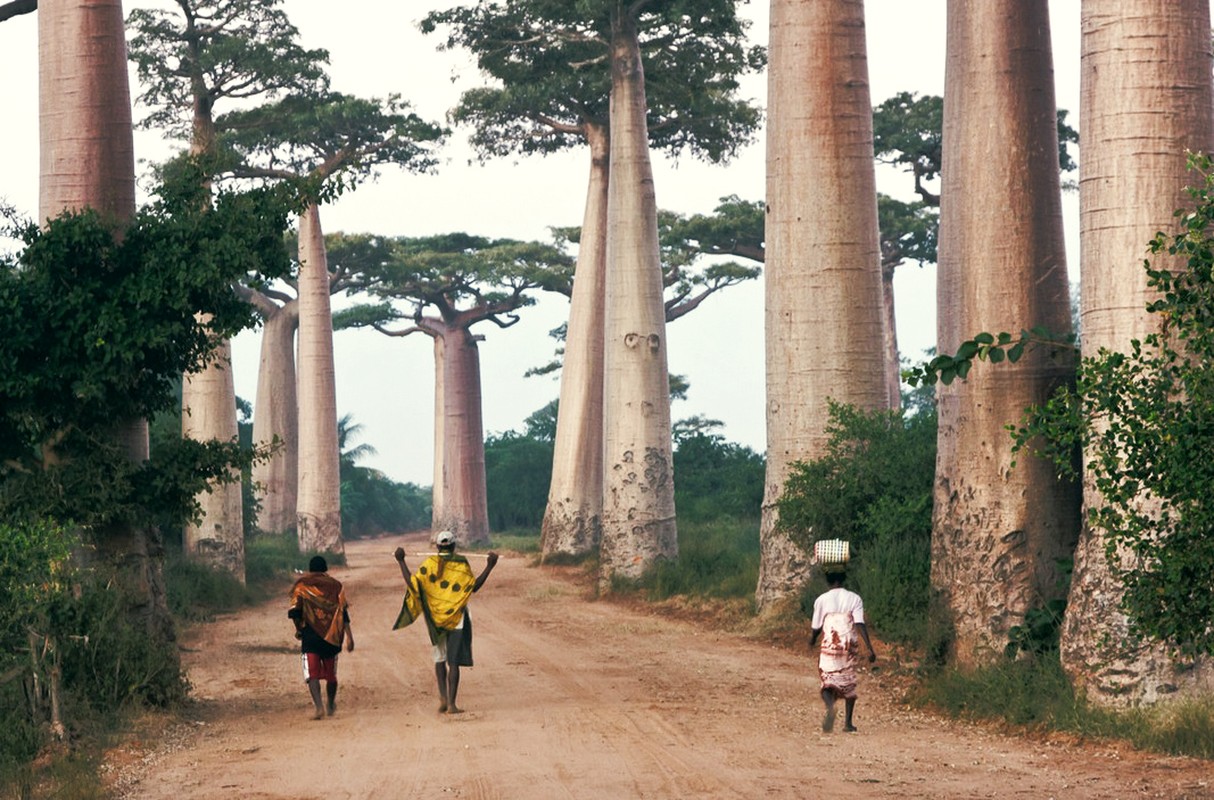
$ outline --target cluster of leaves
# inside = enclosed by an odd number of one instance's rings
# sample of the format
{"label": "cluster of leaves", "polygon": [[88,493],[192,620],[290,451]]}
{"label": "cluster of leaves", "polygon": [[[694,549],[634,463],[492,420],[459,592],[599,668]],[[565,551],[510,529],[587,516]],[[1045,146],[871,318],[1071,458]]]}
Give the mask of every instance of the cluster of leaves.
{"label": "cluster of leaves", "polygon": [[611,81],[609,53],[614,25],[630,14],[637,33],[646,80],[647,118],[651,147],[674,156],[683,151],[714,162],[726,161],[753,138],[762,114],[754,103],[736,98],[739,76],[762,69],[767,59],[763,48],[745,45],[746,22],[737,15],[737,0],[668,1],[626,5],[600,0],[572,3],[561,0],[531,0],[521,3],[484,3],[431,12],[419,25],[423,33],[445,33],[443,48],[464,47],[476,55],[478,68],[496,84],[467,91],[452,116],[453,122],[473,126],[471,141],[482,157],[553,152],[582,144],[586,125],[607,126]]}
{"label": "cluster of leaves", "polygon": [[887,639],[917,641],[924,636],[930,598],[930,546],[933,475],[936,451],[936,416],[933,409],[906,416],[896,411],[867,411],[831,402],[826,455],[813,461],[795,464],[778,504],[780,525],[797,545],[811,553],[815,540],[840,538],[850,542],[852,557],[848,580],[864,596],[867,609]]}
{"label": "cluster of leaves", "polygon": [[231,284],[252,274],[280,275],[290,266],[281,239],[290,207],[281,193],[266,191],[218,195],[209,211],[196,179],[163,187],[158,201],[145,208],[119,235],[93,211],[63,215],[43,229],[25,223],[14,232],[25,245],[18,257],[0,255],[0,362],[10,365],[0,378],[0,506],[10,519],[47,519],[90,526],[155,523],[153,509],[185,519],[194,511],[193,496],[210,481],[250,457],[237,446],[182,442],[145,465],[131,463],[113,433],[123,421],[147,419],[172,406],[180,374],[198,370],[212,354],[215,342],[255,323],[249,306],[232,291]]}
{"label": "cluster of leaves", "polygon": [[130,617],[128,604],[103,565],[80,567],[81,538],[74,532],[47,522],[12,526],[0,523],[0,712],[6,722],[0,739],[0,775],[31,759],[46,740],[49,715],[47,688],[51,670],[58,669],[66,722],[77,725],[92,715],[109,713],[134,700],[162,704],[184,698],[185,685],[179,676],[174,645],[148,637],[142,623]]}
{"label": "cluster of leaves", "polygon": [[[675,449],[673,456],[675,488],[675,503],[680,521],[709,522],[725,517],[740,520],[757,521],[760,514],[765,482],[765,457],[747,447],[727,441],[712,430],[721,423],[711,422],[707,427],[695,418],[677,422],[674,427]],[[680,549],[680,559],[687,555]]]}
{"label": "cluster of leaves", "polygon": [[[1214,372],[1208,367],[1214,357],[1214,183],[1208,156],[1191,156],[1189,165],[1203,176],[1203,183],[1190,189],[1194,210],[1178,213],[1183,230],[1171,236],[1160,234],[1150,243],[1150,254],[1179,267],[1173,270],[1143,262],[1156,299],[1147,308],[1159,325],[1154,333],[1127,342],[1127,352],[1103,349],[1081,360],[1074,385],[1061,388],[1045,405],[1027,409],[1022,424],[1011,429],[1016,451],[1040,451],[1065,477],[1087,479],[1101,498],[1086,509],[1088,526],[1102,533],[1109,567],[1125,588],[1121,601],[1134,633],[1163,642],[1184,656],[1214,653],[1214,525],[1214,505],[1208,497],[1214,475]],[[954,356],[940,356],[904,375],[913,385],[964,378],[976,359],[1014,361],[1028,346],[1071,347],[1040,328],[1019,335],[983,333],[964,343]],[[1074,457],[1082,452],[1082,467]]]}
{"label": "cluster of leaves", "polygon": [[1004,362],[1015,363],[1022,357],[1028,348],[1075,349],[1075,337],[1071,334],[1061,336],[1042,326],[1036,326],[1030,329],[1022,330],[1017,337],[1008,332],[991,333],[982,331],[971,339],[962,342],[955,354],[938,354],[925,363],[912,366],[902,372],[903,380],[913,387],[940,384],[948,385],[958,378],[965,380],[976,360],[998,364]]}
{"label": "cluster of leaves", "polygon": [[1075,388],[1059,392],[1043,407],[1030,409],[1023,424],[1014,433],[1017,448],[1024,449],[1044,439],[1046,453],[1064,474],[1075,476],[1073,453],[1078,449],[1084,454],[1084,470],[1102,501],[1087,508],[1088,525],[1103,532],[1109,566],[1124,585],[1123,607],[1135,632],[1166,643],[1185,656],[1214,653],[1214,507],[1209,490],[1214,477],[1214,379],[1214,235],[1214,178],[1209,157],[1193,156],[1190,165],[1201,173],[1205,182],[1189,190],[1195,207],[1181,216],[1182,231],[1171,236],[1160,234],[1150,243],[1150,254],[1177,268],[1145,266],[1149,284],[1157,296],[1147,309],[1158,323],[1156,331],[1128,344],[1128,352],[1101,351],[1081,361]]}

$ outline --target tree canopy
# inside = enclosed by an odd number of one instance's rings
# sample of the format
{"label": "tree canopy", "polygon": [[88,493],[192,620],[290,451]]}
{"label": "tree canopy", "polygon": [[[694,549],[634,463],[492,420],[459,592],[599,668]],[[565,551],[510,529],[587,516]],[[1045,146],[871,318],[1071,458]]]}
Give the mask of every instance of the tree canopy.
{"label": "tree canopy", "polygon": [[[231,284],[252,274],[279,275],[289,266],[282,237],[289,208],[278,192],[220,193],[211,213],[199,213],[199,188],[165,188],[157,202],[140,211],[119,238],[91,211],[61,216],[43,230],[27,222],[13,232],[25,245],[19,254],[0,258],[0,360],[12,366],[0,376],[0,504],[10,518],[50,518],[62,523],[95,524],[148,521],[159,511],[174,509],[182,521],[191,514],[193,494],[240,456],[237,449],[186,444],[145,465],[131,464],[107,434],[119,420],[149,418],[175,404],[174,384],[183,372],[197,372],[206,362],[219,336],[227,336],[253,324],[252,309],[233,292]],[[205,326],[199,323],[200,312],[210,318]]]}
{"label": "tree canopy", "polygon": [[[445,32],[444,48],[464,47],[475,55],[478,66],[493,84],[465,92],[450,119],[473,127],[472,143],[482,157],[552,152],[582,144],[585,124],[607,127],[611,81],[609,51],[613,18],[620,6],[605,0],[529,0],[522,2],[476,4],[430,13],[420,26],[425,33]],[[653,0],[635,5],[640,10],[637,24],[646,82],[650,147],[673,155],[685,151],[714,162],[725,161],[751,140],[761,117],[757,104],[737,97],[739,77],[765,66],[765,50],[745,45],[747,23],[736,15],[736,0]]]}

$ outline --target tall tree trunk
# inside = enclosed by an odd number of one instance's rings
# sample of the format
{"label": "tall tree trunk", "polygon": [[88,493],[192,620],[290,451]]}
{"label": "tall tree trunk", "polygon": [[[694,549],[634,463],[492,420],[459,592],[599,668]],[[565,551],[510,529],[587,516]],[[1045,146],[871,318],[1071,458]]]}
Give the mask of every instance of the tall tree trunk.
{"label": "tall tree trunk", "polygon": [[[113,224],[116,231],[129,222],[135,211],[134,154],[123,13],[121,0],[42,0],[38,14],[39,58],[40,177],[39,220],[43,222],[67,210],[95,209]],[[116,524],[96,533],[96,545],[100,559],[117,567],[124,585],[137,606],[131,610],[145,621],[150,634],[165,641],[175,638],[163,580],[163,545],[158,530]],[[117,423],[114,434],[134,462],[146,461],[149,451],[147,421],[134,419]]]}
{"label": "tall tree trunk", "polygon": [[446,364],[444,342],[444,337],[440,335],[432,335],[435,365],[434,380],[434,437],[431,535],[432,537],[445,528],[451,514],[447,506],[447,496],[446,457],[447,441],[445,427],[446,412],[445,403],[445,380]]}
{"label": "tall tree trunk", "polygon": [[253,465],[252,477],[260,506],[258,529],[278,534],[295,527],[297,520],[298,474],[298,425],[297,382],[295,364],[295,336],[299,323],[299,300],[291,300],[281,306],[268,301],[264,309],[256,401],[254,406],[253,439],[255,443],[267,444],[277,438],[279,447],[270,459]]}
{"label": "tall tree trunk", "polygon": [[[231,469],[233,481],[214,484],[195,498],[201,508],[201,521],[184,526],[183,549],[192,560],[229,572],[244,582],[244,546],[241,487],[238,469]],[[234,402],[222,402],[224,398],[234,397],[230,342],[224,339],[215,350],[215,360],[199,373],[186,375],[183,384],[182,436],[198,441],[237,441],[239,433]]]}
{"label": "tall tree trunk", "polygon": [[443,394],[444,470],[445,475],[444,506],[445,518],[441,520],[441,529],[451,530],[462,546],[483,546],[489,544],[489,534],[482,411],[482,402],[478,340],[467,328],[454,325],[446,330],[442,349],[444,360]]}
{"label": "tall tree trunk", "polygon": [[896,265],[881,264],[882,290],[883,342],[887,404],[889,408],[895,410],[901,408],[901,367],[896,328],[896,315],[894,285],[894,274]]}
{"label": "tall tree trunk", "polygon": [[[230,571],[244,582],[243,506],[241,485],[238,481],[212,484],[195,498],[201,513],[200,521],[186,525],[183,536],[184,551],[191,559]],[[223,341],[217,349],[216,358],[203,367],[201,372],[183,376],[182,397],[182,435],[200,442],[235,442],[239,437],[229,341]],[[214,151],[216,134],[210,104],[203,89],[194,87],[194,102],[190,151],[192,156],[206,156]],[[196,76],[193,83],[200,84],[200,79]]]}
{"label": "tall tree trunk", "polygon": [[[955,353],[961,338],[983,330],[1014,331],[1040,325],[1063,334],[1070,330],[1069,296],[1062,223],[1056,116],[1047,0],[995,0],[983,3],[949,0],[948,13],[939,270],[949,294],[941,294],[938,306],[958,312],[938,333],[941,352]],[[1044,403],[1055,390],[1074,378],[1074,357],[1038,350],[1029,350],[1016,364],[980,365],[954,387],[951,401],[940,409],[932,543],[932,581],[952,615],[956,661],[965,666],[988,663],[1002,657],[1011,626],[1023,624],[1025,613],[1061,596],[1059,561],[1072,556],[1079,529],[1079,486],[1059,479],[1049,461],[1022,454],[1015,466],[1007,426],[1018,422],[1027,406]]]}
{"label": "tall tree trunk", "polygon": [[[1195,178],[1186,172],[1186,150],[1209,152],[1214,145],[1210,59],[1210,13],[1208,0],[1084,0],[1081,6],[1081,91],[1080,104],[1081,166],[1080,199],[1083,353],[1094,354],[1101,348],[1126,352],[1131,338],[1140,340],[1157,325],[1144,308],[1151,299],[1142,265],[1148,242],[1158,230],[1174,230],[1173,211],[1191,203],[1183,188]],[[1214,688],[1214,668],[1208,658],[1193,664],[1176,664],[1161,647],[1129,638],[1127,619],[1119,607],[1124,589],[1109,568],[1101,531],[1084,526],[1077,551],[1068,609],[1062,632],[1062,664],[1091,701],[1111,705],[1131,705],[1184,696]],[[1098,492],[1085,480],[1084,503],[1089,509],[1102,504]]]}
{"label": "tall tree trunk", "polygon": [[299,283],[298,402],[299,438],[297,528],[300,552],[321,551],[335,553],[344,552],[340,512],[340,458],[338,436],[329,271],[318,206],[311,203],[299,217]]}
{"label": "tall tree trunk", "polygon": [[586,133],[591,152],[591,167],[567,330],[551,481],[541,534],[541,555],[583,555],[594,551],[601,541],[603,500],[603,389],[605,280],[610,143],[606,129],[587,124]]}
{"label": "tall tree trunk", "polygon": [[[829,437],[826,431],[828,399],[870,410],[888,406],[885,369],[883,308],[873,153],[872,116],[867,67],[863,2],[773,0],[771,10],[767,163],[766,280],[767,468],[760,534],[760,572],[755,601],[763,609],[799,591],[809,576],[808,558],[778,526],[778,503],[794,463],[824,456]],[[815,538],[831,538],[832,531],[814,531]]]}
{"label": "tall tree trunk", "polygon": [[611,56],[610,149],[604,351],[604,491],[601,554],[602,583],[607,584],[614,575],[635,579],[660,559],[677,557],[678,548],[673,489],[672,448],[666,330],[653,177],[646,120],[645,82],[634,20],[621,13],[613,22]]}

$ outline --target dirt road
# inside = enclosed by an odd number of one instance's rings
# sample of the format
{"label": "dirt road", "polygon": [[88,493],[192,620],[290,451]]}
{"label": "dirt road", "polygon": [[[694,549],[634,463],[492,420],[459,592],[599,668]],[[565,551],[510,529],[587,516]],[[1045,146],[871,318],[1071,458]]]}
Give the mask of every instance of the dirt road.
{"label": "dirt road", "polygon": [[352,542],[347,548],[349,567],[332,570],[348,586],[357,650],[340,658],[341,688],[336,716],[314,723],[283,599],[189,631],[185,659],[198,703],[192,719],[143,750],[115,750],[106,767],[119,795],[143,800],[449,797],[523,799],[906,797],[961,798],[1213,798],[1214,769],[1209,762],[1141,754],[1128,748],[1029,741],[940,720],[903,708],[880,686],[880,674],[863,674],[854,734],[823,734],[815,683],[807,656],[587,598],[567,570],[533,567],[527,558],[505,556],[473,604],[476,667],[464,670],[460,696],[463,715],[439,715],[428,642],[423,625],[392,632],[403,586],[390,552],[401,543],[411,554],[424,546],[424,537]]}

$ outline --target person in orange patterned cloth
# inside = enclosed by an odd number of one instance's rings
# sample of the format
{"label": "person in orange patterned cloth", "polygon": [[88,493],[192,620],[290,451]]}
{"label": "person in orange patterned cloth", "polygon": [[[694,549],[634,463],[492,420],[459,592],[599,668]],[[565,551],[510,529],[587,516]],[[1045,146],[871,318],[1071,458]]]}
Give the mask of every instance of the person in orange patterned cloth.
{"label": "person in orange patterned cloth", "polygon": [[871,664],[876,658],[864,620],[863,603],[861,597],[843,587],[845,576],[844,572],[831,570],[825,575],[829,589],[815,600],[809,646],[812,650],[819,637],[823,637],[819,655],[819,672],[821,683],[821,695],[826,711],[822,726],[824,732],[832,731],[837,713],[836,702],[841,697],[845,702],[845,732],[854,732],[858,729],[853,724],[853,713],[857,698],[857,683],[855,659],[858,649],[857,635],[862,638],[869,652],[868,659]]}
{"label": "person in orange patterned cloth", "polygon": [[[355,648],[346,599],[342,583],[327,574],[327,564],[323,556],[313,556],[309,564],[309,572],[300,577],[291,588],[288,616],[295,624],[296,638],[300,640],[304,676],[314,704],[313,719],[318,720],[335,713],[338,684],[337,675],[337,657],[344,641],[348,653]],[[320,687],[320,680],[326,681],[327,705],[323,703]]]}

